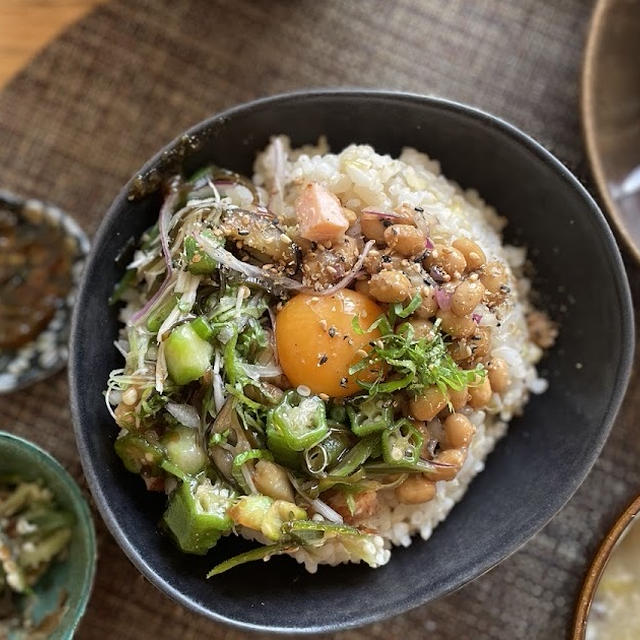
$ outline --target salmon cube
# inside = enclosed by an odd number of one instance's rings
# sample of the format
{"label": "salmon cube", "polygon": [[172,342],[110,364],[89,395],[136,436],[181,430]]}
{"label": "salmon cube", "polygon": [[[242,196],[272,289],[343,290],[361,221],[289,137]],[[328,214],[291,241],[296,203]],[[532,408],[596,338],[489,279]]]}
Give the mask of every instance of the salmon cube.
{"label": "salmon cube", "polygon": [[301,237],[317,242],[333,241],[341,238],[349,225],[348,221],[343,212],[339,199],[319,183],[309,183],[296,200],[295,209]]}

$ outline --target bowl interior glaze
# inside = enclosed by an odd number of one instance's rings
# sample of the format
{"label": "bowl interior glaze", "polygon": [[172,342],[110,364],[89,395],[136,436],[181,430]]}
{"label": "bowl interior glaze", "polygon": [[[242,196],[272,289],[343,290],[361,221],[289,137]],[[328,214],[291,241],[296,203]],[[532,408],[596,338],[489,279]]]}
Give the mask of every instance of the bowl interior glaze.
{"label": "bowl interior glaze", "polygon": [[[455,103],[414,95],[364,91],[323,91],[279,96],[235,108],[196,127],[151,160],[143,170],[181,167],[187,173],[210,162],[250,174],[254,155],[274,134],[286,133],[295,145],[310,143],[323,134],[336,151],[352,142],[370,143],[379,151],[397,155],[404,146],[413,146],[440,160],[445,175],[466,187],[474,187],[509,220],[507,240],[528,246],[537,271],[535,285],[545,306],[562,325],[558,343],[540,366],[551,383],[548,392],[532,399],[523,416],[513,421],[508,436],[500,442],[465,497],[427,543],[418,538],[410,548],[395,549],[389,564],[375,571],[361,566],[322,567],[312,576],[288,558],[274,558],[269,564],[254,563],[205,582],[204,575],[215,563],[248,547],[242,540],[224,540],[204,558],[182,555],[157,530],[164,499],[147,493],[138,477],[126,472],[112,449],[117,430],[104,406],[102,393],[109,371],[122,363],[112,343],[118,331],[117,312],[105,304],[124,267],[114,262],[123,244],[156,221],[160,199],[157,194],[130,202],[126,186],[108,212],[97,235],[78,300],[71,345],[70,375],[73,413],[78,444],[88,481],[105,521],[128,556],[156,586],[195,611],[242,627],[295,633],[343,629],[396,614],[452,591],[491,568],[527,541],[561,508],[585,477],[603,445],[627,384],[633,347],[631,307],[627,281],[613,237],[595,203],[563,165],[530,138],[494,117]],[[593,304],[592,291],[601,295],[598,306]]]}

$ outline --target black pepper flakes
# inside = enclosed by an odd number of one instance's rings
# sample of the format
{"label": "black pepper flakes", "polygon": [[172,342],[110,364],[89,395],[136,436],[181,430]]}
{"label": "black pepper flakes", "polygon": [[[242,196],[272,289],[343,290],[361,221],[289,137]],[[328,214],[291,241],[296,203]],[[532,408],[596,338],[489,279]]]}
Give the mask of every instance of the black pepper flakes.
{"label": "black pepper flakes", "polygon": [[328,357],[326,354],[322,354],[319,360],[318,365],[318,366],[322,366],[323,365],[328,361]]}
{"label": "black pepper flakes", "polygon": [[342,377],[340,380],[340,385],[343,389],[344,388],[348,385],[347,384],[348,381],[346,377]]}
{"label": "black pepper flakes", "polygon": [[416,212],[423,213],[424,211],[425,210],[421,207],[417,206],[418,207],[414,207],[414,209]]}
{"label": "black pepper flakes", "polygon": [[384,263],[390,263],[392,260],[390,256],[388,255],[384,255],[381,257],[381,261]]}
{"label": "black pepper flakes", "polygon": [[330,326],[328,330],[328,333],[331,338],[335,337],[335,336],[337,332],[336,328],[334,326]]}

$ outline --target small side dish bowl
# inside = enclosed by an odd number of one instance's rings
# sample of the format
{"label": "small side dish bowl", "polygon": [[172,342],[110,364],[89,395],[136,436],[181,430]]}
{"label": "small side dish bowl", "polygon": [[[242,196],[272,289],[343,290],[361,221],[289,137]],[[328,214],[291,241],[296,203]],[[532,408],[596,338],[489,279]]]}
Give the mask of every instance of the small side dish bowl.
{"label": "small side dish bowl", "polygon": [[617,230],[636,260],[640,260],[640,125],[640,64],[640,3],[626,0],[599,0],[594,11],[586,47],[582,75],[581,105],[583,128],[588,156],[596,183],[609,215]]}
{"label": "small side dish bowl", "polygon": [[[27,228],[31,233],[37,228],[45,229],[43,244],[51,242],[52,232],[57,236],[50,247],[65,253],[68,264],[62,277],[64,293],[58,291],[53,302],[43,311],[34,309],[33,303],[44,298],[33,292],[32,284],[23,273],[12,272],[16,267],[11,262],[16,256],[7,252],[6,235],[0,249],[6,258],[1,263],[2,288],[0,292],[0,303],[7,306],[0,310],[3,325],[0,338],[5,339],[6,323],[20,324],[20,320],[12,320],[16,302],[25,304],[17,313],[26,315],[35,325],[27,327],[19,326],[29,333],[17,336],[23,339],[16,345],[0,347],[0,394],[12,392],[52,375],[64,367],[67,362],[71,315],[82,271],[89,249],[89,239],[72,218],[57,207],[35,199],[27,199],[0,189],[0,214],[9,215],[15,222],[14,228]],[[40,269],[39,283],[49,287],[54,279],[50,265],[37,265]],[[22,260],[33,259],[33,246],[23,246],[16,251]],[[42,318],[34,321],[34,316],[42,311]],[[33,300],[24,300],[25,291]],[[9,291],[14,295],[15,300],[9,299]]]}
{"label": "small side dish bowl", "polygon": [[6,432],[0,432],[0,476],[15,475],[26,480],[40,480],[54,495],[59,506],[74,515],[75,522],[67,558],[61,561],[55,561],[35,586],[33,596],[29,596],[30,618],[37,624],[50,614],[56,615],[62,602],[62,614],[47,637],[51,640],[71,640],[84,613],[90,597],[96,568],[96,540],[93,522],[88,505],[75,481],[56,459],[41,448],[26,440]]}
{"label": "small side dish bowl", "polygon": [[[584,640],[586,637],[592,605],[597,594],[599,585],[610,559],[617,549],[619,545],[633,526],[638,526],[638,519],[640,512],[640,496],[637,496],[620,515],[602,541],[588,570],[581,590],[578,599],[575,612],[574,623],[571,640]],[[631,567],[632,571],[638,567]]]}
{"label": "small side dish bowl", "polygon": [[[633,315],[627,279],[616,243],[597,205],[573,175],[538,143],[502,120],[472,108],[440,99],[400,93],[355,90],[302,92],[258,100],[207,119],[172,142],[146,164],[116,198],[98,231],[79,293],[72,330],[70,366],[71,402],[78,447],[89,485],[106,524],[131,561],[157,587],[195,612],[246,629],[293,633],[331,632],[383,619],[438,598],[476,578],[514,552],[546,524],[579,487],[600,452],[624,395],[633,355]],[[206,580],[206,572],[222,560],[248,548],[241,540],[224,539],[204,557],[183,555],[157,528],[165,495],[148,493],[139,477],[125,470],[113,449],[117,430],[105,405],[103,393],[110,370],[122,365],[113,343],[118,333],[118,311],[106,303],[127,265],[121,252],[158,218],[160,180],[174,172],[189,174],[209,163],[250,175],[255,155],[276,134],[289,135],[294,146],[313,143],[325,135],[331,148],[338,151],[354,142],[372,145],[376,151],[396,156],[408,145],[440,161],[444,175],[478,192],[508,219],[505,241],[527,246],[536,270],[532,285],[540,294],[539,304],[561,325],[557,344],[540,364],[541,374],[550,381],[548,392],[532,398],[523,415],[515,419],[460,503],[425,543],[417,537],[409,548],[396,548],[390,563],[374,571],[362,565],[323,566],[311,575],[289,558],[275,557],[268,563],[254,563]]]}

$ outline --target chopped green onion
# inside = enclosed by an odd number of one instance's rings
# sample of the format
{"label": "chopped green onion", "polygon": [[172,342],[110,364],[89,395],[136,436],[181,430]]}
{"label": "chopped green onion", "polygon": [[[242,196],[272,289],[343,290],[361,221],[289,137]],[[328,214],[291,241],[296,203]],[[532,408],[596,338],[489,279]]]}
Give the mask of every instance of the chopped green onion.
{"label": "chopped green onion", "polygon": [[278,543],[258,547],[232,557],[220,563],[208,572],[206,577],[209,578],[218,575],[243,564],[250,562],[269,558],[270,556],[279,554],[285,552],[286,544]]}
{"label": "chopped green onion", "polygon": [[351,474],[367,460],[375,451],[380,439],[378,434],[374,433],[363,438],[351,449],[344,455],[340,461],[329,473],[333,476],[347,476]]}
{"label": "chopped green onion", "polygon": [[359,536],[363,535],[357,528],[342,524],[322,522],[316,522],[312,520],[295,520],[286,522],[282,526],[282,531],[285,536],[290,536],[292,540],[303,546],[339,536]]}

